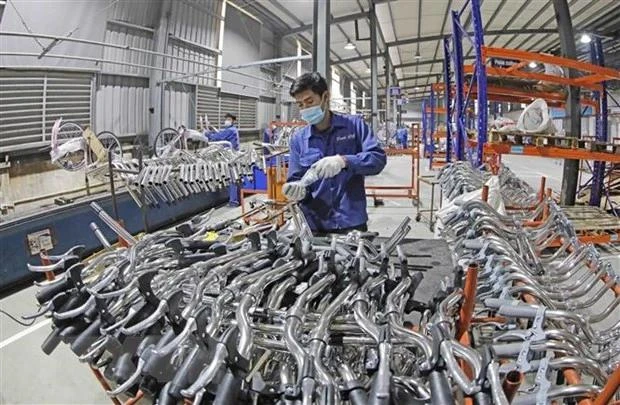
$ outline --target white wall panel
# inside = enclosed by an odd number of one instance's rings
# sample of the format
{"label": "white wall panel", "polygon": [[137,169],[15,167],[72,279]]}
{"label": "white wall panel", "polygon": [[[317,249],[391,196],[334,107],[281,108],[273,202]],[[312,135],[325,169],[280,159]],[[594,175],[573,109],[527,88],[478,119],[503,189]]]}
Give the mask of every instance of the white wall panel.
{"label": "white wall panel", "polygon": [[219,34],[219,30],[221,19],[221,9],[223,2],[220,0],[174,0],[172,3],[172,18],[170,31],[174,36],[188,40],[214,49],[218,49]]}
{"label": "white wall panel", "polygon": [[275,100],[271,99],[272,100],[266,99],[262,99],[258,101],[257,111],[258,109],[257,118],[257,127],[262,129],[266,127],[271,121],[275,120]]}
{"label": "white wall panel", "polygon": [[108,18],[114,20],[128,22],[134,24],[152,28],[156,27],[159,22],[162,2],[162,0],[122,0],[115,3],[110,9],[108,14]]}
{"label": "white wall panel", "polygon": [[96,98],[96,121],[95,130],[99,132],[104,130],[111,131],[121,137],[147,134],[149,129],[149,92],[148,79],[142,78],[113,75],[100,75]]}
{"label": "white wall panel", "polygon": [[164,96],[162,108],[162,128],[167,127],[171,127],[176,128],[182,125],[191,127],[196,120],[195,115],[196,108],[195,103],[195,86],[187,84],[171,82],[167,84],[164,92]]}
{"label": "white wall panel", "polygon": [[[197,73],[209,69],[209,73],[203,75],[191,77],[182,80],[189,83],[194,83],[207,86],[215,86],[216,82],[215,80],[216,76],[215,71],[216,59],[215,54],[171,38],[168,44],[167,53],[179,57],[178,59],[166,58],[166,68],[172,70],[179,72],[184,75],[186,74]],[[178,76],[178,73],[166,73],[169,75]]]}
{"label": "white wall panel", "polygon": [[[224,66],[235,65],[256,61],[260,59],[261,32],[261,24],[255,20],[247,17],[247,16],[230,5],[226,10],[226,16],[223,53],[222,57]],[[222,91],[226,92],[254,97],[258,97],[261,93],[260,86],[260,81],[252,77],[242,76],[229,71],[222,71],[222,79],[228,81],[222,83]],[[237,71],[254,76],[261,76],[260,66],[248,67]]]}
{"label": "white wall panel", "polygon": [[[122,45],[147,50],[153,50],[153,32],[145,29],[134,27],[125,26],[108,21],[105,35],[105,43]],[[151,66],[153,62],[153,55],[142,52],[131,51],[124,49],[105,47],[103,54],[103,58],[107,60],[112,60],[147,66]],[[101,70],[106,73],[131,74],[145,76],[149,75],[150,69],[109,63],[104,63]]]}

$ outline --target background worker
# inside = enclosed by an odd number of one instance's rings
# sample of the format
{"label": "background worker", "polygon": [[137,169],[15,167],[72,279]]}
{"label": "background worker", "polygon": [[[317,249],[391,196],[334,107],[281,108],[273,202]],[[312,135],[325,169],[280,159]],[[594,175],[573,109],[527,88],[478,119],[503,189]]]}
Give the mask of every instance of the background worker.
{"label": "background worker", "polygon": [[[330,95],[326,80],[317,72],[305,74],[297,78],[291,86],[290,91],[300,109],[301,117],[309,124],[296,132],[291,139],[289,165],[287,182],[283,187],[283,193],[288,199],[298,201],[312,231],[317,234],[344,233],[354,230],[367,231],[367,212],[364,176],[380,174],[386,164],[386,156],[371,128],[358,116],[340,114],[329,111]],[[320,180],[307,188],[298,182],[310,167],[315,168]]]}
{"label": "background worker", "polygon": [[408,145],[408,129],[407,127],[403,125],[396,131],[396,137],[397,145],[399,148],[406,149]]}
{"label": "background worker", "polygon": [[[225,116],[224,127],[218,131],[210,131],[205,133],[209,140],[210,141],[228,141],[234,150],[239,150],[239,133],[237,127],[235,126],[236,120],[236,116],[228,112]],[[239,199],[239,189],[238,185],[233,183],[229,187],[229,206],[236,207],[240,206]]]}

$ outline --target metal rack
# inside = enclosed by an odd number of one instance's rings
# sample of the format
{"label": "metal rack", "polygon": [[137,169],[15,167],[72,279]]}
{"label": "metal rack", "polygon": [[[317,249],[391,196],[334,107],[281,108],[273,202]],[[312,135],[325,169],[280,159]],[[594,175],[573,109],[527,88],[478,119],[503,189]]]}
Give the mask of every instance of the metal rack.
{"label": "metal rack", "polygon": [[439,119],[438,115],[446,114],[446,108],[440,105],[439,100],[439,96],[445,89],[444,83],[435,83],[431,85],[431,91],[428,100],[423,100],[422,111],[423,135],[424,157],[429,159],[429,169],[431,170],[436,167],[441,167],[447,162],[446,157],[450,152],[451,145],[446,141],[446,150],[435,151],[435,142],[439,142],[446,139],[446,131],[437,129],[436,123]]}
{"label": "metal rack", "polygon": [[240,192],[241,199],[240,200],[242,212],[245,212],[245,198],[252,195],[264,195],[270,200],[277,204],[283,204],[287,201],[282,192],[282,187],[286,182],[288,167],[288,140],[285,142],[277,142],[279,145],[272,145],[275,142],[274,133],[275,128],[293,128],[306,126],[306,122],[296,121],[290,122],[272,121],[269,125],[263,140],[264,144],[271,144],[273,148],[263,148],[265,160],[264,171],[255,170],[253,183],[244,185]]}
{"label": "metal rack", "polygon": [[418,175],[420,171],[419,162],[419,150],[417,146],[418,142],[417,138],[412,139],[412,148],[408,149],[386,148],[384,149],[388,158],[391,156],[410,156],[411,160],[411,180],[409,184],[401,185],[365,185],[366,195],[373,198],[375,206],[379,205],[379,201],[382,197],[393,198],[407,198],[413,201],[418,199],[419,182]]}
{"label": "metal rack", "polygon": [[[479,165],[483,162],[485,153],[524,154],[531,156],[595,160],[590,205],[600,205],[604,183],[606,162],[615,162],[619,159],[615,152],[595,151],[577,147],[566,150],[558,147],[520,145],[516,148],[507,143],[488,144],[488,114],[486,106],[490,100],[522,103],[538,98],[545,99],[550,106],[563,107],[567,98],[562,92],[526,90],[487,83],[489,77],[504,78],[520,81],[537,81],[566,86],[575,86],[591,91],[591,97],[581,97],[581,105],[592,106],[597,118],[596,142],[607,143],[607,120],[608,114],[606,80],[620,80],[620,71],[604,67],[602,44],[599,38],[592,41],[591,48],[592,63],[526,51],[485,46],[483,24],[480,8],[480,0],[470,0],[458,11],[452,10],[452,36],[444,39],[444,86],[451,91],[444,91],[446,111],[446,137],[449,144],[454,141],[455,159],[462,160],[468,158]],[[531,61],[547,63],[583,72],[581,77],[565,78],[537,72],[528,72],[521,70]],[[474,100],[486,108],[477,108],[476,142],[468,142],[466,125],[468,104]],[[463,38],[470,40],[475,56],[474,65],[465,66],[463,56]],[[468,6],[471,10],[473,35],[469,34],[461,22],[461,17]],[[511,67],[487,66],[488,60],[500,60],[517,61]],[[451,124],[453,116],[456,123],[456,134],[452,133]],[[472,80],[466,81],[466,75],[470,75]],[[450,160],[451,156],[448,152],[446,160]],[[450,81],[453,74],[454,84]]]}

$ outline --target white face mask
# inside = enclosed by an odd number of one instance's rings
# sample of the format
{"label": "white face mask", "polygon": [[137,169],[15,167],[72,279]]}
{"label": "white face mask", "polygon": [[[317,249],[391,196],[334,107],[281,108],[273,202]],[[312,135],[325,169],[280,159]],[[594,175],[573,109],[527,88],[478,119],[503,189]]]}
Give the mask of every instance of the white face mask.
{"label": "white face mask", "polygon": [[226,121],[225,119],[224,125],[225,127],[229,127],[233,125],[233,124],[232,120],[227,119]]}

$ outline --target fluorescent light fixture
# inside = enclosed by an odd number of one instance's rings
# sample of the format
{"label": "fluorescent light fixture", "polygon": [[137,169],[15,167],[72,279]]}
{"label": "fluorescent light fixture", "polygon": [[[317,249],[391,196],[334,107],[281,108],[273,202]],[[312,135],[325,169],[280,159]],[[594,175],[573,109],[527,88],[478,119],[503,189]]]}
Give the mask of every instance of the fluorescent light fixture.
{"label": "fluorescent light fixture", "polygon": [[415,87],[414,91],[415,89],[416,91],[420,90],[420,87]]}
{"label": "fluorescent light fixture", "polygon": [[531,61],[528,66],[531,68],[535,68],[537,67],[537,63],[533,61]]}
{"label": "fluorescent light fixture", "polygon": [[585,33],[581,35],[580,40],[581,43],[586,44],[590,43],[592,40],[591,36]]}
{"label": "fluorescent light fixture", "polygon": [[366,71],[366,73],[371,73],[371,68],[367,68]]}
{"label": "fluorescent light fixture", "polygon": [[344,49],[348,50],[352,50],[356,49],[356,45],[351,42],[348,42],[344,47]]}
{"label": "fluorescent light fixture", "polygon": [[419,50],[417,50],[415,55],[414,58],[416,59],[420,59],[421,57],[420,52],[419,54]]}

